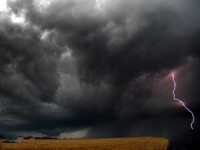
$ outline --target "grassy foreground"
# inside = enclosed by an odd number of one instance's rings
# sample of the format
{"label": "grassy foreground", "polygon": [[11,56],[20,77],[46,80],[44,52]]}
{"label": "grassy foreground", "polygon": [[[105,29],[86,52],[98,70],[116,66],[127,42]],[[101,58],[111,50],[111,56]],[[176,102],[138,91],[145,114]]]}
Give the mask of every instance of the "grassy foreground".
{"label": "grassy foreground", "polygon": [[1,143],[2,148],[0,149],[5,150],[167,150],[168,142],[168,140],[164,138],[107,138],[103,139],[86,139],[66,140],[38,140],[34,139],[30,140],[26,140],[19,143]]}

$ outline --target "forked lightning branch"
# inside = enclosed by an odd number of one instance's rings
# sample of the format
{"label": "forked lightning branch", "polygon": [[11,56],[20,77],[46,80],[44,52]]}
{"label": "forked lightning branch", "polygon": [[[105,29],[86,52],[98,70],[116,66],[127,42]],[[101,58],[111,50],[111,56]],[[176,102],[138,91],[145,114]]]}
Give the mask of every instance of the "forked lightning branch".
{"label": "forked lightning branch", "polygon": [[175,75],[172,71],[171,75],[173,83],[173,89],[172,93],[173,97],[173,100],[178,102],[179,103],[190,113],[192,117],[192,122],[191,120],[190,126],[192,130],[194,129],[193,126],[195,119],[194,113],[191,111],[193,110],[191,110],[187,107],[183,101],[177,98],[176,97],[175,90],[176,92],[176,86]]}

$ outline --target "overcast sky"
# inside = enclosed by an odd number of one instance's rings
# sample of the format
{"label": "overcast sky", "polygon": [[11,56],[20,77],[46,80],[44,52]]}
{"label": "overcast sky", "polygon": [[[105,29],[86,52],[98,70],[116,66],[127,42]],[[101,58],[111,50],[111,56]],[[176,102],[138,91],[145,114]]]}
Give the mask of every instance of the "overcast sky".
{"label": "overcast sky", "polygon": [[[199,0],[113,0],[27,0],[1,0],[0,5],[0,133],[13,137],[20,135],[42,136],[47,135],[62,137],[107,137],[130,136],[161,136],[173,138],[188,135],[197,138],[195,134],[199,132],[200,92],[200,19],[200,4]],[[171,93],[173,89],[170,72],[174,72],[177,83],[176,95],[194,112],[196,119],[194,125],[194,131],[190,130],[191,115],[179,104],[173,101]]]}

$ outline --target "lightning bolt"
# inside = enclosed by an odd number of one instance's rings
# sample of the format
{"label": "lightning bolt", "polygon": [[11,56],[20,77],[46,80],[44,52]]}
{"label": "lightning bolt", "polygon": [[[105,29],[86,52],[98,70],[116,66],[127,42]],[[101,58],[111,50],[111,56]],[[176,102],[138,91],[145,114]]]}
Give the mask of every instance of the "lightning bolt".
{"label": "lightning bolt", "polygon": [[195,120],[194,113],[187,107],[183,101],[177,98],[176,97],[175,90],[176,92],[176,85],[175,76],[173,72],[172,71],[171,75],[173,83],[173,89],[172,93],[173,97],[173,100],[178,102],[179,103],[191,114],[192,118],[192,122],[190,124],[191,129],[193,130],[194,129],[193,126]]}

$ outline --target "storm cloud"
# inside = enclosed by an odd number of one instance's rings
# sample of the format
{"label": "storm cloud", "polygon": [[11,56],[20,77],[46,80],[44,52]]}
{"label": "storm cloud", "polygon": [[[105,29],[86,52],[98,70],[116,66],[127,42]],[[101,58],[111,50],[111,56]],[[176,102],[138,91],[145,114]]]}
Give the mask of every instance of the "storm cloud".
{"label": "storm cloud", "polygon": [[[200,138],[191,132],[189,127],[190,117],[184,109],[173,102],[171,93],[172,87],[171,79],[169,75],[172,71],[176,72],[178,85],[177,93],[178,97],[183,98],[187,104],[196,114],[195,131],[199,130],[199,96],[200,54],[199,50],[200,36],[200,2],[196,0],[174,0],[170,1],[158,0],[117,0],[113,1],[107,0],[98,7],[95,0],[53,0],[48,3],[31,0],[7,0],[7,11],[0,12],[0,108],[1,132],[6,135],[13,136],[29,132],[33,134],[61,136],[68,135],[77,137],[77,132],[82,137],[144,136],[163,136],[173,139],[177,139],[186,133],[196,140]],[[24,22],[16,23],[12,16],[24,18]]]}

